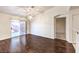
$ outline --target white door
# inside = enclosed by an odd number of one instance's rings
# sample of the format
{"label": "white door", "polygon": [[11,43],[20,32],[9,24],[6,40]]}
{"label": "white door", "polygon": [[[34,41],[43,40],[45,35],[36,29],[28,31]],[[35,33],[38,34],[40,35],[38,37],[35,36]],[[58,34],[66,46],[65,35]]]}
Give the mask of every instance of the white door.
{"label": "white door", "polygon": [[72,22],[73,27],[72,25],[73,29],[72,30],[73,38],[72,38],[74,43],[76,44],[75,49],[76,47],[76,52],[79,52],[79,15],[74,15],[72,19],[73,23]]}

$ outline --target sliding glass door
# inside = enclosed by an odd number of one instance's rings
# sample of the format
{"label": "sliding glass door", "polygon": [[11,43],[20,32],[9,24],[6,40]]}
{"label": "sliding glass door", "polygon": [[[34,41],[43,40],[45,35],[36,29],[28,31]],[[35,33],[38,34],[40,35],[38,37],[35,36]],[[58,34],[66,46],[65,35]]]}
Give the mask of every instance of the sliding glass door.
{"label": "sliding glass door", "polygon": [[25,21],[17,20],[11,20],[11,37],[14,37],[26,34],[26,22]]}

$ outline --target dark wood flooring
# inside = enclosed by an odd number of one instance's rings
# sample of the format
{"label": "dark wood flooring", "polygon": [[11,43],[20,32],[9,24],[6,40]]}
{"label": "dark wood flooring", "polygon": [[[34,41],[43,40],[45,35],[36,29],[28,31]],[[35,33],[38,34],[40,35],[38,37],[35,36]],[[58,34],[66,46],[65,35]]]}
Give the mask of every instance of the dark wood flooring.
{"label": "dark wood flooring", "polygon": [[9,39],[3,40],[0,41],[0,52],[3,53],[75,53],[75,50],[72,44],[64,40],[58,39],[51,39],[47,38],[34,35],[28,34],[29,35],[25,35],[13,38]]}

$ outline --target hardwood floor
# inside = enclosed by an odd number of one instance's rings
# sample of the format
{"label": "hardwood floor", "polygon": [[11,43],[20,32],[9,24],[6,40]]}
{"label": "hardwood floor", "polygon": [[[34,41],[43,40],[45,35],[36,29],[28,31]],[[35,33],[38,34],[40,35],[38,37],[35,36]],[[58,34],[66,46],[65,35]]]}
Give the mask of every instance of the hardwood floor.
{"label": "hardwood floor", "polygon": [[75,50],[72,44],[64,40],[58,39],[53,39],[55,40],[47,38],[34,35],[28,34],[29,35],[25,35],[13,38],[0,41],[0,52],[3,53],[75,53]]}

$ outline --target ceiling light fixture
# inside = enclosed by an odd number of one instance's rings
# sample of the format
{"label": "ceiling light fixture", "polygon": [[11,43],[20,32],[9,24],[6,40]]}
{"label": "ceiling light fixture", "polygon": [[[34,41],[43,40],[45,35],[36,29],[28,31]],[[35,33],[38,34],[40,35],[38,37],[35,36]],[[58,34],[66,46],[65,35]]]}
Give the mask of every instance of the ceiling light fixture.
{"label": "ceiling light fixture", "polygon": [[34,18],[33,17],[29,15],[28,18],[30,21]]}

